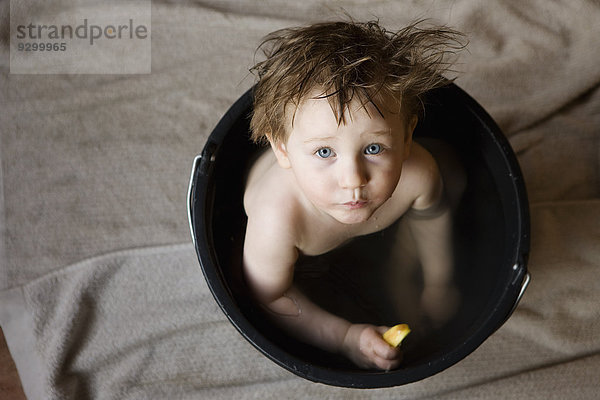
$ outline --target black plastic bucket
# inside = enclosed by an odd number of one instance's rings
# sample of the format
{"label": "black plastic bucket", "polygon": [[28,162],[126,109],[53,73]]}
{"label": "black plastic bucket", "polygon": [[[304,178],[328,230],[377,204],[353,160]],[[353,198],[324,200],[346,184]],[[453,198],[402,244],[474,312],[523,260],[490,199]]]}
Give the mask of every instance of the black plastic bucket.
{"label": "black plastic bucket", "polygon": [[[517,160],[508,142],[492,119],[476,101],[455,85],[429,92],[425,104],[425,115],[415,131],[415,140],[431,138],[445,142],[455,150],[466,172],[466,188],[455,217],[456,279],[463,301],[456,316],[441,329],[424,332],[413,331],[403,343],[404,359],[400,368],[392,371],[362,370],[336,355],[324,352],[294,340],[266,321],[250,299],[242,277],[242,253],[246,219],[242,203],[244,178],[251,157],[259,150],[249,139],[249,114],[252,104],[252,91],[247,91],[225,114],[208,139],[201,155],[194,160],[188,195],[188,210],[191,233],[205,278],[217,302],[230,321],[245,338],[266,356],[289,371],[309,380],[344,387],[371,388],[402,385],[429,377],[453,365],[471,353],[506,321],[518,303],[530,279],[526,267],[529,249],[529,211],[525,187]],[[385,242],[381,233],[364,238],[363,248]],[[349,257],[354,261],[356,256],[342,252],[324,259],[326,263],[334,263]],[[400,314],[397,320],[352,321],[388,325],[404,322]]]}

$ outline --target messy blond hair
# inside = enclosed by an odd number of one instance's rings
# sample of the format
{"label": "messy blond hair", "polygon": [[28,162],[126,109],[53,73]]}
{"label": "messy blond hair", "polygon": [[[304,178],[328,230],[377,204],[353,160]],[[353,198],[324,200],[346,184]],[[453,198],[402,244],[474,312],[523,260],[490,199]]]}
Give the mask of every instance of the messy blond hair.
{"label": "messy blond hair", "polygon": [[417,115],[422,95],[431,89],[445,85],[450,81],[443,76],[452,64],[446,58],[465,45],[460,40],[464,37],[457,31],[444,27],[420,28],[422,20],[396,32],[387,31],[376,21],[365,22],[345,21],[319,23],[305,27],[289,28],[276,31],[266,36],[257,50],[262,49],[266,59],[258,63],[250,70],[259,76],[254,91],[254,105],[250,126],[252,139],[257,143],[286,142],[286,110],[289,105],[298,107],[301,101],[316,89],[322,94],[315,98],[327,98],[339,124],[345,123],[344,111],[356,96],[365,105],[370,101],[381,114],[376,102],[384,99],[393,99],[393,105],[385,104],[386,108],[402,113],[406,117]]}

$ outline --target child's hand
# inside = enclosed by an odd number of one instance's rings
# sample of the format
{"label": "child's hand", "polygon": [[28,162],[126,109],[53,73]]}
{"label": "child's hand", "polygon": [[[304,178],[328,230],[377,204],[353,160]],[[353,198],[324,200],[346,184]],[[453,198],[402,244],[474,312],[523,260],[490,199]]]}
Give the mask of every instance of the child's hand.
{"label": "child's hand", "polygon": [[448,321],[457,311],[460,300],[460,296],[458,290],[452,285],[447,285],[435,286],[426,286],[421,297],[421,307],[426,316],[430,318],[435,327],[439,327]]}
{"label": "child's hand", "polygon": [[344,339],[343,347],[343,353],[358,366],[362,368],[378,368],[384,370],[389,370],[397,367],[400,363],[402,358],[402,354],[399,349],[392,347],[383,340],[382,336],[388,328],[384,326],[378,327],[372,325],[362,324],[353,324],[349,328]]}

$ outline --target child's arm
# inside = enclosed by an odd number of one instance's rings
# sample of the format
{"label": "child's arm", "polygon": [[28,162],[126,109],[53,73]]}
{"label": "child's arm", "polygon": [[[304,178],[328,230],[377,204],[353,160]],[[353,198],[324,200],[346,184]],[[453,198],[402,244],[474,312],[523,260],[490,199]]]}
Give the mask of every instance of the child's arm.
{"label": "child's arm", "polygon": [[400,362],[401,353],[387,344],[382,337],[387,327],[353,324],[322,309],[307,298],[292,284],[294,267],[298,253],[293,241],[294,235],[286,232],[285,223],[281,220],[274,226],[249,219],[244,247],[244,269],[246,281],[258,302],[268,311],[274,322],[296,338],[328,351],[343,354],[362,367],[377,367],[383,369],[396,368]]}
{"label": "child's arm", "polygon": [[444,194],[443,183],[437,168],[430,168],[428,180],[423,178],[422,182],[429,182],[424,187],[423,193],[415,201],[412,208],[407,215],[411,232],[414,237],[419,258],[423,269],[424,287],[421,303],[424,311],[436,324],[440,324],[448,320],[456,310],[459,300],[457,291],[454,286],[453,276],[454,272],[452,238],[452,222],[451,211]]}

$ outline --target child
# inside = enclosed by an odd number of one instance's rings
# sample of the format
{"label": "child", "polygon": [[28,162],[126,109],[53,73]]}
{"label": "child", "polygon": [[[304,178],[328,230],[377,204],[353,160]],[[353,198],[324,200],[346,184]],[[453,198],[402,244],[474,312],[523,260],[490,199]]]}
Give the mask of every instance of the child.
{"label": "child", "polygon": [[387,344],[380,335],[388,328],[349,322],[320,308],[297,289],[293,281],[295,263],[300,255],[318,255],[326,253],[355,237],[369,234],[386,228],[403,215],[407,215],[423,268],[424,288],[421,302],[423,310],[434,320],[441,321],[448,317],[455,299],[452,281],[451,218],[438,168],[434,159],[424,148],[412,141],[412,134],[418,120],[420,96],[429,90],[448,83],[441,75],[449,65],[443,61],[448,48],[456,50],[458,33],[445,28],[421,29],[414,25],[395,33],[388,32],[377,23],[335,22],[277,31],[268,36],[261,46],[270,45],[266,60],[254,66],[260,78],[255,91],[254,109],[251,124],[252,136],[255,141],[269,144],[272,151],[263,152],[249,171],[243,203],[248,217],[244,248],[244,274],[248,285],[256,299],[269,313],[277,324],[296,337],[323,349],[343,354],[360,367],[389,370],[400,365],[401,352]]}

